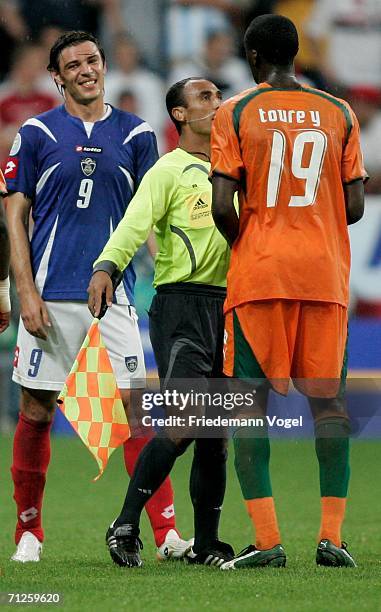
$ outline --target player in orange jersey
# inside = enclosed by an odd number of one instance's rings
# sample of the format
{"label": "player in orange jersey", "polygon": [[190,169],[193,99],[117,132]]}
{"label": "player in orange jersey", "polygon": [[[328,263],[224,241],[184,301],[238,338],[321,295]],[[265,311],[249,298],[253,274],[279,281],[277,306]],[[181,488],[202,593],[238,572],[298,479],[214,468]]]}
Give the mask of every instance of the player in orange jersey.
{"label": "player in orange jersey", "polygon": [[[361,154],[357,119],[347,103],[319,90],[304,86],[295,79],[294,58],[298,50],[298,35],[293,22],[279,15],[264,15],[252,21],[245,35],[246,54],[257,86],[229,100],[217,111],[212,132],[213,214],[217,226],[232,247],[225,311],[225,374],[239,378],[259,379],[255,416],[263,416],[263,427],[254,434],[247,428],[238,429],[234,435],[237,474],[256,533],[255,546],[250,545],[232,561],[225,563],[223,569],[269,565],[284,566],[286,561],[276,518],[269,471],[270,448],[266,425],[266,407],[270,388],[286,395],[291,376],[296,387],[307,395],[315,423],[316,453],[319,461],[322,514],[316,560],[319,565],[354,566],[355,562],[340,539],[349,479],[349,421],[343,396],[346,371],[347,316],[350,251],[347,225],[361,220],[364,207],[363,182],[366,177]],[[232,203],[235,190],[239,192],[239,220]]]}

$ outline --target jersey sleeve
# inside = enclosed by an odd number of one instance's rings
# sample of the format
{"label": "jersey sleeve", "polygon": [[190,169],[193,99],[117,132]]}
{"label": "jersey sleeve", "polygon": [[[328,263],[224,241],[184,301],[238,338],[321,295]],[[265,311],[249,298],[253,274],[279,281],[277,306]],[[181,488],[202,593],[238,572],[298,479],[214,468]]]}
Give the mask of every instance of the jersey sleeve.
{"label": "jersey sleeve", "polygon": [[146,172],[155,164],[158,159],[158,153],[156,137],[152,129],[149,124],[144,122],[136,128],[136,134],[133,139],[133,143],[135,155],[134,156],[134,175],[138,186]]}
{"label": "jersey sleeve", "polygon": [[144,177],[135,195],[130,202],[125,214],[108,241],[98,259],[94,262],[94,266],[101,261],[112,261],[121,272],[125,269],[140,246],[145,243],[153,227],[166,213],[173,192],[176,187],[172,176],[162,168],[153,167]]}
{"label": "jersey sleeve", "polygon": [[34,198],[37,180],[37,171],[36,152],[37,142],[32,127],[21,128],[16,136],[12,146],[6,166],[4,174],[7,184],[7,188],[9,192],[19,192],[23,193],[30,198]]}
{"label": "jersey sleeve", "polygon": [[360,132],[358,120],[352,109],[350,109],[352,124],[352,128],[343,152],[341,168],[342,183],[349,183],[355,180],[361,179],[365,181],[369,178],[364,166],[362,153],[360,143]]}
{"label": "jersey sleeve", "polygon": [[211,143],[211,168],[212,174],[222,174],[236,180],[240,180],[243,164],[238,138],[234,128],[232,114],[228,107],[222,105],[217,112],[212,124]]}

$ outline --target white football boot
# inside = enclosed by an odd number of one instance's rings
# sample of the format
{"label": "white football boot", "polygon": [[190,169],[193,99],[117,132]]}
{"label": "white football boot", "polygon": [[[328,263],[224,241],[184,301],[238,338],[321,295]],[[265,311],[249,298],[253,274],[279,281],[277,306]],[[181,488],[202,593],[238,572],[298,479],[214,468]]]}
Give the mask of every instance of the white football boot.
{"label": "white football boot", "polygon": [[164,541],[162,545],[157,548],[157,560],[182,559],[190,550],[194,542],[193,538],[187,541],[183,540],[174,529],[170,529],[167,533]]}
{"label": "white football boot", "polygon": [[42,551],[42,543],[37,539],[35,535],[28,531],[23,533],[23,534],[20,540],[15,553],[11,558],[11,561],[15,561],[23,563],[30,562],[39,562]]}

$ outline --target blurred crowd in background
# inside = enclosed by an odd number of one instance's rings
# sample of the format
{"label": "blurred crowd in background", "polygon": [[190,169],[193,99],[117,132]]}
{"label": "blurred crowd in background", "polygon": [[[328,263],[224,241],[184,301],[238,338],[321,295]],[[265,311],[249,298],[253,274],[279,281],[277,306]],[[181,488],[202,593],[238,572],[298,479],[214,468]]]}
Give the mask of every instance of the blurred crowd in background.
{"label": "blurred crowd in background", "polygon": [[[304,82],[346,99],[350,102],[360,122],[365,165],[371,177],[366,186],[366,194],[381,194],[381,0],[0,0],[0,166],[4,168],[9,150],[19,126],[28,118],[63,102],[46,68],[50,47],[62,32],[72,29],[87,30],[98,36],[106,52],[108,71],[105,84],[106,102],[136,114],[149,122],[156,132],[160,154],[166,153],[177,145],[177,134],[167,116],[164,101],[166,89],[174,82],[188,76],[203,76],[215,82],[225,98],[254,85],[245,61],[242,40],[245,29],[253,18],[263,13],[278,13],[289,17],[297,26],[300,37],[300,49],[297,59],[298,78]],[[137,305],[146,307],[149,301],[152,264],[144,251],[137,259],[138,275]],[[16,325],[0,339],[0,386],[6,385],[3,355],[14,346]],[[356,300],[355,311],[366,316],[381,316],[381,301],[370,301]]]}
{"label": "blurred crowd in background", "polygon": [[300,49],[297,60],[298,76],[305,82],[349,100],[358,116],[362,127],[364,155],[367,168],[372,177],[367,186],[368,193],[381,193],[381,151],[379,146],[381,122],[381,0],[252,0],[0,0],[0,156],[3,163],[18,127],[26,118],[46,110],[62,101],[46,68],[49,50],[56,38],[67,29],[84,29],[98,36],[106,52],[108,71],[106,82],[106,100],[114,105],[137,114],[149,122],[157,134],[160,152],[164,153],[176,145],[176,135],[167,117],[163,100],[167,86],[184,77],[202,75],[211,79],[220,87],[225,98],[252,86],[252,78],[245,63],[242,42],[243,33],[251,19],[261,14],[272,12],[288,16],[296,23],[300,36]]}

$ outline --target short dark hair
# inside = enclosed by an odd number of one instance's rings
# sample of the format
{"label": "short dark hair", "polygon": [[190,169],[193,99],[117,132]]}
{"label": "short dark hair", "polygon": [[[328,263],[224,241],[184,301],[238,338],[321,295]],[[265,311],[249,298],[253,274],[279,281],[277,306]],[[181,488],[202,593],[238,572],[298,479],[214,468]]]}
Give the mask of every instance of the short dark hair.
{"label": "short dark hair", "polygon": [[177,82],[172,85],[169,89],[166,95],[166,105],[167,111],[176,128],[177,132],[181,135],[181,128],[182,124],[173,117],[172,112],[173,108],[180,106],[187,107],[187,103],[184,94],[184,90],[185,86],[189,81],[193,81],[204,80],[204,77],[188,77]]}
{"label": "short dark hair", "polygon": [[256,50],[261,57],[266,61],[275,65],[288,65],[292,63],[299,49],[298,33],[294,24],[290,19],[280,15],[266,14],[253,19],[246,31],[244,37],[244,43],[246,51]]}
{"label": "short dark hair", "polygon": [[78,31],[75,30],[66,32],[57,39],[50,51],[49,63],[47,69],[51,71],[59,72],[59,61],[60,55],[64,49],[70,46],[75,46],[87,41],[93,42],[96,46],[101,56],[103,64],[105,63],[105,53],[97,38],[90,33],[83,31]]}

